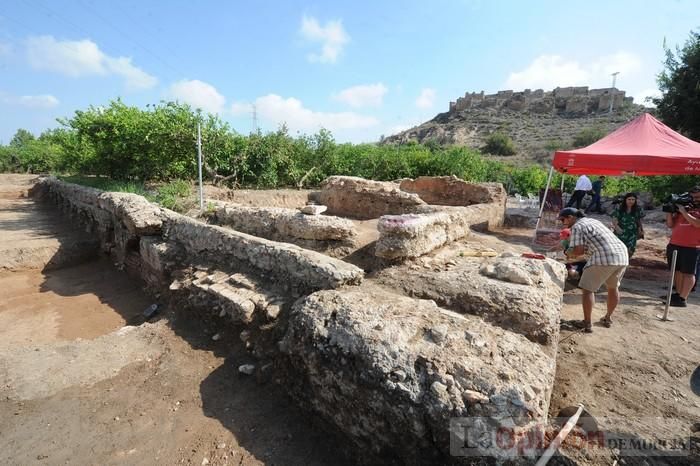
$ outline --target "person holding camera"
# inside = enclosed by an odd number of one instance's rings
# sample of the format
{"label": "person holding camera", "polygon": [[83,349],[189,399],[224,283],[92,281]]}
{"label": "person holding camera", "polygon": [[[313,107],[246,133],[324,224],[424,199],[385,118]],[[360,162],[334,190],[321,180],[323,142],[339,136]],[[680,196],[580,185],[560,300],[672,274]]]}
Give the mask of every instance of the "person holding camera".
{"label": "person holding camera", "polygon": [[[670,305],[676,307],[687,307],[687,298],[696,281],[695,277],[698,260],[700,256],[700,184],[689,191],[690,199],[684,199],[680,197],[681,202],[673,204],[673,208],[664,207],[666,214],[666,225],[672,229],[671,237],[667,248],[667,258],[670,269],[673,251],[677,251],[677,258],[675,270],[674,283],[676,291],[671,297]],[[682,205],[687,202],[687,206]]]}
{"label": "person holding camera", "polygon": [[612,324],[612,315],[619,302],[619,284],[629,263],[627,248],[625,244],[613,234],[611,230],[600,221],[585,217],[584,213],[577,209],[568,207],[560,211],[558,218],[566,228],[570,228],[571,234],[567,256],[572,257],[589,253],[590,257],[585,266],[578,285],[582,290],[582,304],[584,316],[584,320],[575,324],[587,333],[592,333],[591,317],[595,301],[595,292],[605,283],[607,290],[607,313],[601,320],[602,325],[609,328]]}
{"label": "person holding camera", "polygon": [[641,219],[644,217],[644,211],[639,207],[636,193],[626,193],[618,208],[611,213],[612,219],[613,230],[616,236],[627,246],[629,258],[633,255],[636,249],[637,240],[644,238],[644,233]]}

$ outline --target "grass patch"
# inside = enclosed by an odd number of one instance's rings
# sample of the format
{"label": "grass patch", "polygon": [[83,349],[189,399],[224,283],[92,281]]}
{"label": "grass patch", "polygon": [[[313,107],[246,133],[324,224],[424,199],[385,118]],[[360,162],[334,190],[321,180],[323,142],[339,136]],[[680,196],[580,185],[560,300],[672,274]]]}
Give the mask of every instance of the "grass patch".
{"label": "grass patch", "polygon": [[105,191],[114,192],[124,192],[137,194],[149,198],[151,201],[153,197],[145,187],[143,183],[139,181],[127,180],[115,180],[105,177],[72,175],[70,176],[58,176],[58,179],[70,183],[91,187]]}

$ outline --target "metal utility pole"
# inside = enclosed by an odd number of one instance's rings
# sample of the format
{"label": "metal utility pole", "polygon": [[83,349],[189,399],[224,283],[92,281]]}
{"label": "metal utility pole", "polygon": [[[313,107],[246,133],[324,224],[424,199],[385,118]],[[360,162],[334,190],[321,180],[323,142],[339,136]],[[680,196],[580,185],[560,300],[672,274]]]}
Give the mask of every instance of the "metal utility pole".
{"label": "metal utility pole", "polygon": [[198,170],[199,192],[199,197],[200,211],[204,210],[203,190],[202,173],[202,162],[201,139],[201,125],[199,122],[197,128],[198,132],[197,137],[198,161]]}
{"label": "metal utility pole", "polygon": [[610,93],[610,100],[609,113],[612,113],[613,109],[614,96],[614,92],[616,80],[616,76],[620,73],[619,72],[615,72],[611,74],[612,76],[612,85]]}

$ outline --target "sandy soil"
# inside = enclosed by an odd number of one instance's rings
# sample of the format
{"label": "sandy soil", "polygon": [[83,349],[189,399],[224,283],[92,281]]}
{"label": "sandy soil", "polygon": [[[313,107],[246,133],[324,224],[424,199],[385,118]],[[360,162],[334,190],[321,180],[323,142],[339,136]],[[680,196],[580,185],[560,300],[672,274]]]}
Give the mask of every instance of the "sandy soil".
{"label": "sandy soil", "polygon": [[[621,286],[621,302],[614,316],[614,325],[609,329],[595,324],[593,334],[562,330],[557,360],[557,374],[549,414],[555,418],[562,409],[583,403],[586,410],[598,422],[598,426],[609,438],[644,439],[658,442],[679,440],[691,445],[692,456],[671,457],[657,456],[663,452],[653,451],[645,458],[620,458],[617,451],[607,449],[590,454],[569,447],[566,451],[570,458],[587,465],[611,464],[619,457],[619,464],[700,464],[700,434],[694,432],[700,419],[700,398],[692,393],[689,383],[690,375],[700,363],[700,292],[690,296],[688,308],[669,308],[674,322],[662,322],[655,317],[665,309],[659,297],[665,293],[669,276],[665,266],[665,247],[668,241],[668,229],[661,223],[651,222],[645,226],[647,239],[640,241]],[[561,318],[567,320],[582,319],[581,296],[578,288],[567,286]],[[526,248],[532,236],[532,230],[504,229],[497,235],[498,239],[509,243],[507,247]],[[597,295],[594,321],[605,315],[605,291]]]}
{"label": "sandy soil", "polygon": [[[343,464],[338,455],[338,441],[324,432],[323,426],[291,407],[284,391],[273,384],[259,384],[256,379],[238,374],[238,365],[252,362],[238,336],[238,331],[209,316],[194,315],[163,309],[156,323],[128,326],[141,323],[143,310],[152,303],[134,280],[114,268],[108,260],[94,260],[50,271],[42,270],[66,243],[73,244],[83,233],[68,226],[56,212],[34,204],[25,197],[30,178],[0,176],[0,256],[13,257],[12,266],[19,271],[0,271],[0,465],[50,464],[165,464]],[[25,239],[42,242],[43,254],[21,255],[16,251],[27,246]],[[215,343],[210,336],[220,331],[224,337]]]}

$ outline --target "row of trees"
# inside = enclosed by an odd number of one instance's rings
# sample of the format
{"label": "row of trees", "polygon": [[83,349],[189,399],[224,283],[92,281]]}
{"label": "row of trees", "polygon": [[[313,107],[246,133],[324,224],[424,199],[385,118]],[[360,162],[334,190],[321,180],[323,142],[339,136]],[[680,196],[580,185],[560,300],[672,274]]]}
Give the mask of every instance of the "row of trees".
{"label": "row of trees", "polygon": [[545,172],[540,167],[518,168],[499,161],[486,159],[477,151],[463,147],[444,147],[412,143],[397,145],[357,144],[337,144],[329,131],[322,130],[312,135],[291,136],[285,127],[266,134],[259,132],[246,136],[238,134],[217,117],[192,110],[188,105],[169,102],[141,109],[114,100],[108,107],[94,107],[76,112],[72,118],[60,121],[61,128],[44,132],[37,138],[25,130],[19,130],[8,146],[0,147],[0,168],[6,171],[47,172],[70,174],[88,174],[123,180],[164,181],[175,179],[192,179],[196,177],[195,141],[197,124],[201,123],[205,175],[211,182],[261,188],[315,186],[330,175],[349,175],[381,180],[389,180],[426,175],[454,175],[467,180],[501,182],[520,192],[535,192],[544,181]]}

